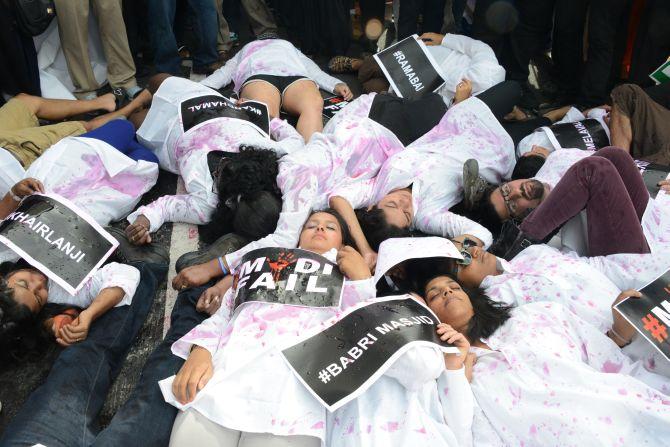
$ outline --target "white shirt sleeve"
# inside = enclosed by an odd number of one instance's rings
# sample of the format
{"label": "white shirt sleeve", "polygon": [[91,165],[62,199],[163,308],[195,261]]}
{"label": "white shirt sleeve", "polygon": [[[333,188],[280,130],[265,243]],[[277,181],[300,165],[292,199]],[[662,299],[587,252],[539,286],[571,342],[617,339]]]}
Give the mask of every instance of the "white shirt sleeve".
{"label": "white shirt sleeve", "polygon": [[49,290],[48,303],[67,304],[75,305],[82,308],[87,308],[100,293],[105,289],[115,287],[119,287],[124,291],[124,295],[121,300],[115,307],[130,305],[140,280],[140,273],[138,269],[129,265],[113,262],[105,265],[96,271],[93,275],[74,296],[71,295],[63,289],[52,282],[49,283]]}
{"label": "white shirt sleeve", "polygon": [[420,389],[425,383],[438,378],[445,368],[443,355],[440,351],[432,347],[420,346],[416,346],[411,348],[399,357],[384,374],[395,379],[408,390],[412,391]]}
{"label": "white shirt sleeve", "polygon": [[242,51],[240,51],[232,58],[227,61],[224,66],[218,69],[200,82],[201,84],[214,89],[218,89],[229,84],[232,80],[234,74],[238,67]]}
{"label": "white shirt sleeve", "polygon": [[[200,225],[208,223],[218,203],[218,196],[216,193],[202,189],[188,194],[172,195],[163,196],[149,204],[139,208],[128,216],[128,222],[133,223],[139,215],[145,215],[150,222],[150,231],[155,232],[166,222],[182,222],[196,224]],[[206,175],[210,176],[209,171]]]}
{"label": "white shirt sleeve", "polygon": [[321,70],[317,64],[298,50],[296,49],[299,58],[307,71],[309,78],[315,81],[319,87],[331,93],[334,93],[334,89],[337,84],[344,82],[329,75]]}
{"label": "white shirt sleeve", "polygon": [[426,209],[418,211],[415,217],[415,228],[425,233],[435,235],[439,235],[446,238],[452,238],[464,234],[468,234],[476,237],[484,243],[484,248],[488,248],[492,244],[493,240],[491,232],[481,225],[465,217],[443,209]]}
{"label": "white shirt sleeve", "polygon": [[452,430],[458,441],[458,445],[468,447],[473,445],[472,426],[474,415],[474,398],[463,367],[458,370],[444,370],[438,379],[438,386],[439,396],[447,424]]}
{"label": "white shirt sleeve", "polygon": [[660,276],[667,270],[670,263],[670,251],[647,254],[617,254],[605,256],[589,257],[580,258],[609,278],[620,290],[635,289],[640,289]]}
{"label": "white shirt sleeve", "polygon": [[353,209],[357,209],[374,205],[372,202],[375,182],[375,178],[367,179],[363,181],[359,181],[335,190],[330,194],[329,199],[338,196],[347,200]]}
{"label": "white shirt sleeve", "polygon": [[342,295],[341,309],[345,310],[362,302],[375,298],[376,294],[376,289],[373,277],[367,279],[355,281],[346,280],[344,284],[344,289]]}
{"label": "white shirt sleeve", "polygon": [[470,64],[464,74],[465,78],[469,79],[472,83],[473,92],[478,93],[483,91],[505,80],[505,70],[498,62],[492,48],[483,42],[465,36],[452,34],[446,34],[443,39],[441,45],[444,47],[463,53],[470,57]]}

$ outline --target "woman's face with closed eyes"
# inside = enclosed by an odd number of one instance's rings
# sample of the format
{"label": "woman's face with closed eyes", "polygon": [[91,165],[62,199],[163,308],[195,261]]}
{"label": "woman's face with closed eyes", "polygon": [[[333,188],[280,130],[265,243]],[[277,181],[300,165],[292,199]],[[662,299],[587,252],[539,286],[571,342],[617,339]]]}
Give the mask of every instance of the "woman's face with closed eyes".
{"label": "woman's face with closed eyes", "polygon": [[387,223],[400,228],[409,228],[412,223],[414,213],[413,208],[412,194],[410,190],[406,189],[399,189],[391,192],[385,196],[377,203],[377,207],[383,211],[386,219]]}
{"label": "woman's face with closed eyes", "polygon": [[429,308],[437,315],[441,322],[447,323],[460,332],[466,332],[468,324],[474,313],[470,299],[468,295],[455,280],[448,276],[439,276],[429,281],[425,288],[424,294],[425,300]]}
{"label": "woman's face with closed eyes", "polygon": [[13,290],[13,297],[16,302],[27,306],[34,314],[38,313],[47,302],[48,294],[48,281],[46,276],[40,272],[34,269],[21,269],[11,273],[6,277],[7,287]]}

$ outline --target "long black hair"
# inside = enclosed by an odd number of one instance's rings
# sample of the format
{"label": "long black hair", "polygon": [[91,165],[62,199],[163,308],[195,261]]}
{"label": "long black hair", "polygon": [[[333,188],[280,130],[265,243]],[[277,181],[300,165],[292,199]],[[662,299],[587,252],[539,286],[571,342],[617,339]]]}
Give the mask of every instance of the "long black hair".
{"label": "long black hair", "polygon": [[[480,287],[470,288],[461,286],[463,290],[469,297],[473,310],[473,315],[468,324],[465,335],[471,343],[490,336],[510,318],[513,307],[491,300]],[[425,289],[429,282],[438,277],[447,276],[457,281],[453,274],[455,265],[455,260],[448,258],[426,258],[408,261],[406,265],[406,271],[415,292],[424,297]]]}
{"label": "long black hair", "polygon": [[412,236],[409,228],[402,228],[391,224],[387,221],[383,210],[375,205],[369,209],[356,209],[355,213],[364,234],[371,248],[376,252],[379,250],[379,246],[384,240],[392,238],[400,238]]}
{"label": "long black hair", "polygon": [[233,232],[245,238],[255,240],[265,236],[275,230],[282,204],[281,192],[276,183],[278,172],[278,159],[273,151],[252,146],[241,146],[239,154],[231,154],[222,158],[218,163],[215,180],[219,201],[209,224],[202,228],[201,234],[204,241],[210,243],[225,234]]}
{"label": "long black hair", "polygon": [[53,334],[45,327],[44,322],[48,319],[61,313],[64,309],[72,307],[58,304],[48,303],[36,315],[26,305],[17,303],[14,298],[13,289],[8,287],[6,279],[12,272],[26,268],[27,264],[22,260],[16,263],[8,262],[0,263],[0,365],[15,365],[30,360],[35,360],[57,348]]}

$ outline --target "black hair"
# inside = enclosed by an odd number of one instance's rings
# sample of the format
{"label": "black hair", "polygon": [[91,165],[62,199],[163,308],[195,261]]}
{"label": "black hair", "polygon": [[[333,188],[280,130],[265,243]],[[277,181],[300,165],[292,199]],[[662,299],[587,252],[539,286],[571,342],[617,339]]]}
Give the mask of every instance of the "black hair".
{"label": "black hair", "polygon": [[5,278],[13,272],[25,268],[24,262],[20,261],[16,263],[6,262],[0,264],[0,309],[0,365],[16,365],[25,361],[38,359],[58,347],[53,341],[53,335],[44,325],[44,321],[60,313],[65,309],[72,307],[58,304],[48,303],[35,315],[26,305],[17,303],[14,298],[14,290],[8,286]]}
{"label": "black hair", "polygon": [[[463,290],[469,297],[473,310],[473,317],[469,320],[465,335],[471,343],[490,336],[510,318],[513,307],[491,300],[480,287],[470,288],[461,286]],[[457,281],[453,274],[455,263],[454,259],[444,258],[428,258],[424,259],[416,259],[406,265],[408,276],[411,275],[414,291],[424,297],[426,285],[436,277],[447,276]]]}
{"label": "black hair", "polygon": [[500,233],[502,226],[504,220],[500,217],[491,200],[491,195],[498,187],[498,185],[491,185],[485,190],[476,210],[469,213],[468,217],[477,222],[489,230],[492,233],[494,240]]}
{"label": "black hair", "polygon": [[408,237],[411,235],[409,228],[402,228],[388,223],[383,210],[375,205],[370,210],[364,209],[355,210],[355,213],[362,230],[371,248],[377,252],[381,243],[386,239]]}
{"label": "black hair", "polygon": [[354,242],[348,225],[345,220],[338,211],[332,208],[325,208],[325,209],[313,211],[310,215],[311,216],[317,213],[326,213],[331,215],[336,218],[341,229],[342,241],[343,245],[347,245],[352,247],[358,249]]}
{"label": "black hair", "polygon": [[523,156],[518,159],[512,174],[511,180],[526,179],[533,178],[544,164],[546,160],[542,155],[528,155],[527,156]]}
{"label": "black hair", "polygon": [[259,239],[274,231],[278,220],[282,205],[281,192],[276,183],[278,172],[278,160],[276,154],[270,150],[249,146],[240,146],[240,152],[234,156],[221,158],[217,170],[219,176],[215,179],[219,200],[216,209],[209,223],[200,230],[204,241],[210,243],[225,234],[233,232],[243,237],[254,240]]}

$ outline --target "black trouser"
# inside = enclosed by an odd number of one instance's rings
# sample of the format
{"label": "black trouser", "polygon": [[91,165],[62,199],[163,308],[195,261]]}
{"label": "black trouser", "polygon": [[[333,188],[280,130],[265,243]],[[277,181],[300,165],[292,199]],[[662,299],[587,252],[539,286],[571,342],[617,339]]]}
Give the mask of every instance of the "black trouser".
{"label": "black trouser", "polygon": [[[627,33],[627,27],[620,27],[622,15],[631,0],[562,0],[556,4],[556,15],[552,56],[557,67],[559,76],[568,94],[577,94],[576,103],[582,107],[592,107],[600,105],[607,101],[610,86],[612,67],[615,62],[614,57],[615,44],[619,33]],[[583,33],[588,7],[588,45],[587,62],[583,65]]]}
{"label": "black trouser", "polygon": [[523,83],[527,81],[529,74],[528,66],[531,58],[548,47],[553,23],[554,6],[557,0],[518,0],[516,4],[519,15],[519,23],[510,36],[511,48],[511,57],[507,58],[505,69],[508,71],[507,79],[516,80]]}
{"label": "black trouser", "polygon": [[441,31],[444,12],[445,0],[401,0],[399,6],[398,29],[398,40],[401,40],[417,32],[417,24],[418,16],[422,13],[423,19],[422,33],[433,32],[438,33]]}
{"label": "black trouser", "polygon": [[521,96],[522,92],[521,88],[518,82],[514,81],[504,81],[493,86],[479,94],[477,98],[484,102],[491,110],[498,121],[502,122],[505,115],[511,112],[513,108],[518,102]]}

